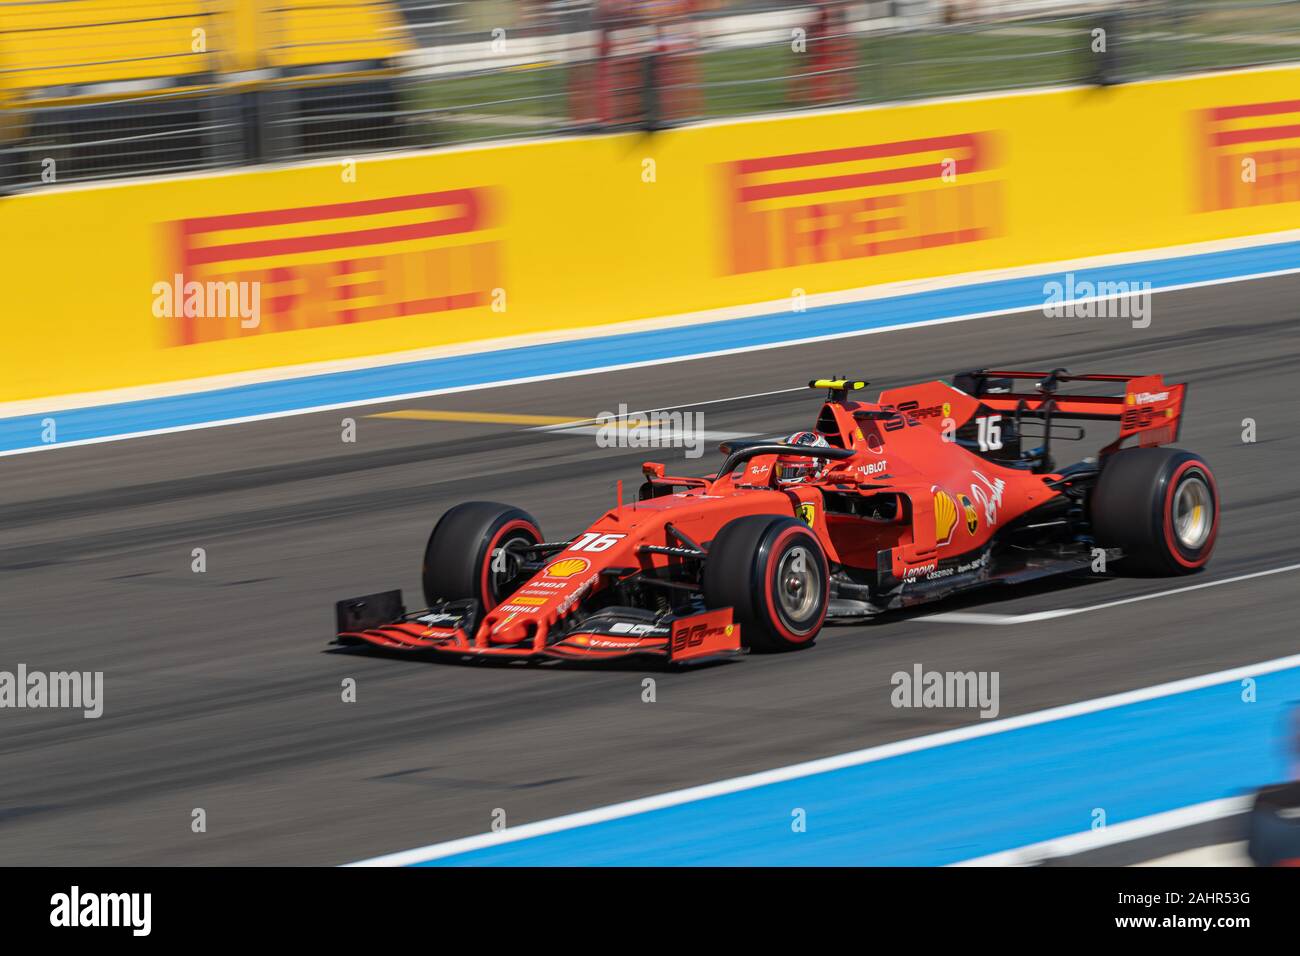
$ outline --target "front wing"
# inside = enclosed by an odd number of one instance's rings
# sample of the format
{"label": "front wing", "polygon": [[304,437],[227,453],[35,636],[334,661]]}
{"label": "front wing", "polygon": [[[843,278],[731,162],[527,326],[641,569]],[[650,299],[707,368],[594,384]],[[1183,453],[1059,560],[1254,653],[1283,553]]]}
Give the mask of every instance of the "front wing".
{"label": "front wing", "polygon": [[553,641],[543,644],[525,642],[512,644],[491,643],[487,635],[474,635],[479,615],[476,601],[462,601],[407,614],[399,589],[340,601],[336,606],[337,645],[378,648],[387,651],[454,656],[462,658],[605,660],[640,656],[664,659],[672,663],[696,663],[740,654],[740,625],[733,622],[730,607],[651,624],[640,619],[622,618],[615,610],[606,610],[585,618]]}

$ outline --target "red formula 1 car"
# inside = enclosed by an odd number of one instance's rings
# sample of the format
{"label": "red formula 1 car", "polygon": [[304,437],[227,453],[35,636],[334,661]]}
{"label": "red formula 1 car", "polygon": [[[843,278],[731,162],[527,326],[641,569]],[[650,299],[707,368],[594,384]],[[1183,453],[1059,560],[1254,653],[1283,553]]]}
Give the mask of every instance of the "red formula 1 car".
{"label": "red formula 1 car", "polygon": [[[1101,567],[1152,574],[1182,574],[1201,568],[1210,557],[1218,528],[1219,499],[1212,471],[1199,455],[1163,446],[1177,439],[1186,389],[1156,376],[1072,375],[1061,368],[1050,372],[982,371],[882,392],[878,404],[851,399],[867,383],[836,379],[809,383],[829,391],[812,430],[783,441],[737,441],[721,446],[727,460],[713,477],[669,477],[660,463],[646,462],[638,500],[603,513],[583,534],[548,542],[534,519],[518,508],[487,502],[461,503],[442,516],[428,542],[422,569],[426,610],[407,614],[399,590],[338,602],[338,643],[467,657],[599,659],[654,654],[679,664],[749,650],[788,651],[810,646],[825,623],[859,621],[973,588]],[[1095,456],[1058,467],[1053,442],[1084,438],[1083,422],[1113,422],[1119,434]],[[1085,383],[1086,394],[1059,394],[1066,383]]]}

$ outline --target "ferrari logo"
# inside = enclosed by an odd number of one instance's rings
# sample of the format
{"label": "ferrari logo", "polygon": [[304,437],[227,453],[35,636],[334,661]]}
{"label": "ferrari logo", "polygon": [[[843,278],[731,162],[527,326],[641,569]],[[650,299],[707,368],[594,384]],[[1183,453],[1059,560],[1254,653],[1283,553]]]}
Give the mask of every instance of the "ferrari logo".
{"label": "ferrari logo", "polygon": [[951,416],[951,403],[945,402],[942,407],[942,413],[944,418],[947,418]]}
{"label": "ferrari logo", "polygon": [[798,507],[798,517],[811,527],[814,523],[816,512],[815,505],[811,503],[801,503]]}

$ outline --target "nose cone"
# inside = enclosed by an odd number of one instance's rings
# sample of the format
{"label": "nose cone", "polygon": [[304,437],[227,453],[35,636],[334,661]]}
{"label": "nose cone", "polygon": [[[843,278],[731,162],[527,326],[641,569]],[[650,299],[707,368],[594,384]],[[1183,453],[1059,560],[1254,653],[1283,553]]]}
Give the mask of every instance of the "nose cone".
{"label": "nose cone", "polygon": [[489,645],[518,645],[532,643],[543,629],[539,614],[541,608],[534,606],[516,606],[506,603],[497,607],[485,618],[479,633],[485,636]]}

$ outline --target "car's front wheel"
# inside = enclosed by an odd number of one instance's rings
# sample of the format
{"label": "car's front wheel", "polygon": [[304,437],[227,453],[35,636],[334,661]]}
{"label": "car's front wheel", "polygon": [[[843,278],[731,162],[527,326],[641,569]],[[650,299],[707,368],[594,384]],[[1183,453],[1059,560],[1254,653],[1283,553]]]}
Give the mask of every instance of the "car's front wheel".
{"label": "car's front wheel", "polygon": [[825,620],[829,596],[829,568],[820,542],[804,523],[781,514],[739,517],[725,524],[710,544],[702,581],[705,604],[712,608],[732,607],[734,618],[741,626],[741,640],[754,652],[777,652],[795,650],[811,645]]}
{"label": "car's front wheel", "polygon": [[521,584],[526,577],[522,567],[526,557],[523,547],[543,542],[541,531],[535,519],[518,508],[494,502],[468,502],[453,507],[442,516],[429,537],[422,566],[422,583],[426,602],[430,607],[440,602],[472,598],[478,600],[485,613]]}

